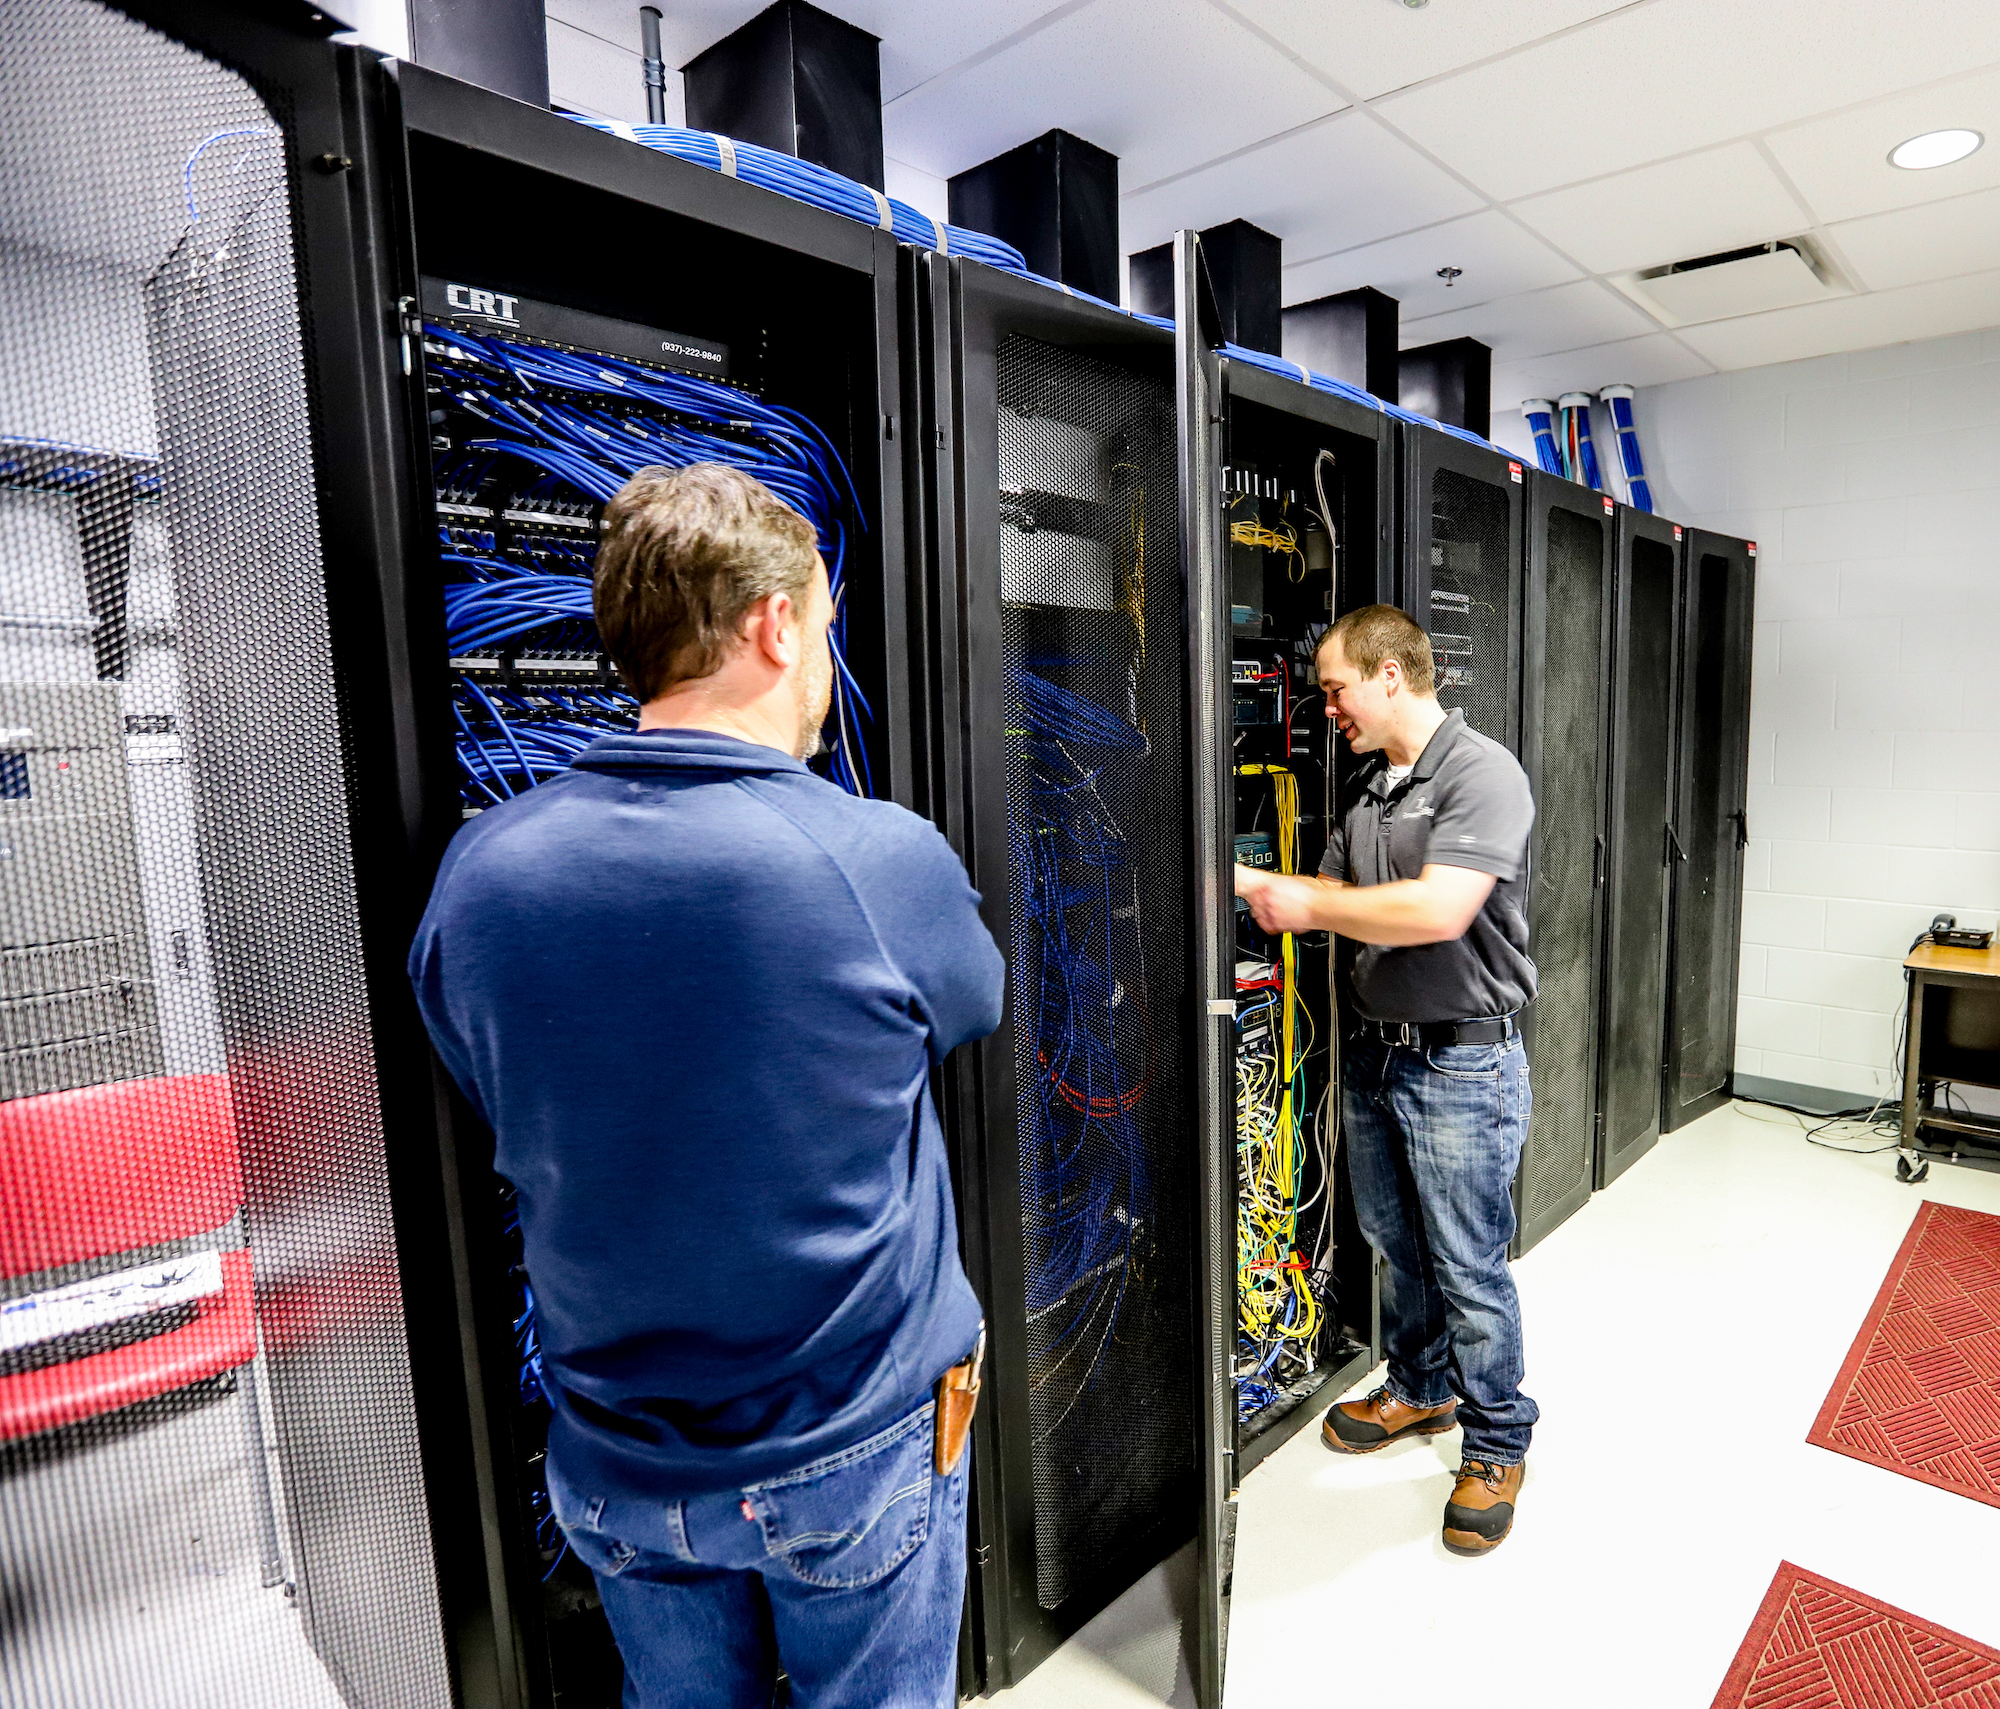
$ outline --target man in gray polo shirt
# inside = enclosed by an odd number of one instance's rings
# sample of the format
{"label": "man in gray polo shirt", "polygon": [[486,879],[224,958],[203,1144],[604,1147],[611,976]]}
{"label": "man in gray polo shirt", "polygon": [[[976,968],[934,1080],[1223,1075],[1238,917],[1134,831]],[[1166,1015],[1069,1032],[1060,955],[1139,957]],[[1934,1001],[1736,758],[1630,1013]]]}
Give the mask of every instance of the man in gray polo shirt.
{"label": "man in gray polo shirt", "polygon": [[1362,1232],[1386,1263],[1382,1318],[1388,1369],[1382,1388],[1329,1412],[1322,1439],[1337,1452],[1368,1453],[1404,1437],[1463,1428],[1461,1469],[1444,1514],[1443,1543],[1456,1554],[1485,1554],[1511,1529],[1537,1406],[1519,1390],[1523,1369],[1520,1310],[1506,1255],[1516,1227],[1511,1192],[1532,1108],[1528,1066],[1515,1018],[1537,989],[1525,917],[1527,840],[1535,812],[1526,777],[1511,754],[1436,701],[1432,651],[1424,631],[1400,609],[1380,604],[1345,615],[1323,638],[1316,663],[1330,718],[1362,762],[1343,788],[1318,877],[1283,876],[1238,865],[1235,886],[1266,933],[1329,930],[1358,942],[1351,975],[1359,1018],[1345,1042],[1342,1096],[1349,1173]]}

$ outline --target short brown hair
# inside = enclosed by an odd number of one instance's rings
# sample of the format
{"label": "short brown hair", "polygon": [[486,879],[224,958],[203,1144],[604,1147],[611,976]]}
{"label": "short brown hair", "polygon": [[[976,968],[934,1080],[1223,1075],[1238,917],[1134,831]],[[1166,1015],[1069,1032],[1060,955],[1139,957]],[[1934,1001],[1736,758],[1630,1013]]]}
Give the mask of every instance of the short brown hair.
{"label": "short brown hair", "polygon": [[1415,693],[1426,696],[1435,694],[1435,666],[1431,644],[1423,628],[1401,609],[1387,604],[1375,604],[1343,614],[1318,643],[1322,649],[1337,638],[1344,655],[1365,680],[1374,678],[1386,660],[1393,659],[1399,663],[1405,683]]}
{"label": "short brown hair", "polygon": [[705,461],[677,470],[657,466],[640,469],[606,505],[594,579],[594,614],[604,646],[631,690],[643,704],[677,684],[711,675],[725,663],[752,605],[781,592],[803,605],[814,567],[817,537],[811,523],[755,478],[731,466]]}

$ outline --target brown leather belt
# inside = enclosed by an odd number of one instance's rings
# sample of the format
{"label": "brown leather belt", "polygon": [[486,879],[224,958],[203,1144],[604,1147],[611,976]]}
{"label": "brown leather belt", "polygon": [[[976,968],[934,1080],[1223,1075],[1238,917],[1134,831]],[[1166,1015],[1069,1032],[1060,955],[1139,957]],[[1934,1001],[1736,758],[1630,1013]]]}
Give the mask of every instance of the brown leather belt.
{"label": "brown leather belt", "polygon": [[944,1372],[935,1385],[934,1458],[937,1475],[950,1476],[963,1458],[980,1391],[986,1336],[983,1326],[976,1347],[968,1358]]}

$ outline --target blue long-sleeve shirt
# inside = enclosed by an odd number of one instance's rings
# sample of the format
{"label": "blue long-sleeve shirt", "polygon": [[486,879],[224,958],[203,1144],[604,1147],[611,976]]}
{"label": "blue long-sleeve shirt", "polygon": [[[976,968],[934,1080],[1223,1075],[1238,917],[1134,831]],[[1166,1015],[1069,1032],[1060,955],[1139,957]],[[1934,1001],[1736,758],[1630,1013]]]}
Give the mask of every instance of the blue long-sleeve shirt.
{"label": "blue long-sleeve shirt", "polygon": [[779,751],[707,732],[677,730],[603,738],[566,774],[469,822],[449,849],[409,961],[418,1001],[440,1057],[497,1135],[496,1166],[516,1190],[553,1422],[549,1447],[577,1488],[666,1499],[744,1485],[832,1453],[902,1417],[976,1340],[981,1312],[961,1267],[943,1140],[927,1087],[932,1064],[999,1024],[1004,970],[961,863],[932,826],[893,804],[852,798]]}

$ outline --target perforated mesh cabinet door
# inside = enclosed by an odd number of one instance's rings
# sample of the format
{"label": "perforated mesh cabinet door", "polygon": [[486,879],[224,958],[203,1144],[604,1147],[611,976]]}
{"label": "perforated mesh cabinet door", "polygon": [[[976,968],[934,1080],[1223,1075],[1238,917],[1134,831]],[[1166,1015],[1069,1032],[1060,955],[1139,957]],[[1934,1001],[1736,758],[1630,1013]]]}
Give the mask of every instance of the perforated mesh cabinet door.
{"label": "perforated mesh cabinet door", "polygon": [[1660,1077],[1664,1051],[1668,824],[1671,782],[1677,559],[1670,525],[1621,508],[1618,514],[1617,588],[1615,613],[1611,804],[1606,989],[1603,1018],[1600,1101],[1604,1119],[1598,1154],[1598,1187],[1604,1187],[1655,1143],[1660,1131]]}
{"label": "perforated mesh cabinet door", "polygon": [[[1188,1287],[1178,1238],[1187,1225],[1192,1167],[1185,1063],[1163,1047],[1161,1022],[1182,1010],[1187,978],[1185,740],[1179,645],[1182,594],[1175,566],[1175,468],[1168,395],[1123,368],[1019,336],[999,348],[1001,479],[1020,483],[1002,504],[1001,547],[1012,924],[1010,967],[1033,1424],[1037,1600],[1057,1608],[1156,1526],[1161,1502],[1191,1471]],[[1039,565],[1035,578],[1010,576],[1014,561]]]}
{"label": "perforated mesh cabinet door", "polygon": [[1746,841],[1747,750],[1754,563],[1747,543],[1692,531],[1687,537],[1683,571],[1681,705],[1676,788],[1676,832],[1681,855],[1674,873],[1664,1120],[1669,1131],[1725,1101],[1734,1067],[1743,858]]}
{"label": "perforated mesh cabinet door", "polygon": [[1404,425],[1405,509],[1400,600],[1431,637],[1440,704],[1463,710],[1467,724],[1518,752],[1520,733],[1520,675],[1523,475],[1519,464],[1413,422]]}
{"label": "perforated mesh cabinet door", "polygon": [[1522,753],[1536,802],[1530,907],[1531,951],[1540,975],[1529,1046],[1535,1084],[1534,1113],[1518,1188],[1520,1230],[1516,1250],[1526,1251],[1590,1198],[1595,1170],[1597,1019],[1604,840],[1604,773],[1610,591],[1609,519],[1580,512],[1569,485],[1538,479],[1531,494],[1531,541],[1525,680],[1527,716]]}
{"label": "perforated mesh cabinet door", "polygon": [[351,848],[351,778],[328,611],[295,243],[292,121],[233,71],[92,0],[17,0],[0,16],[0,837],[0,1295],[0,1578],[10,1587],[0,1700],[25,1706],[310,1705],[424,1709],[451,1701],[420,1466]]}

